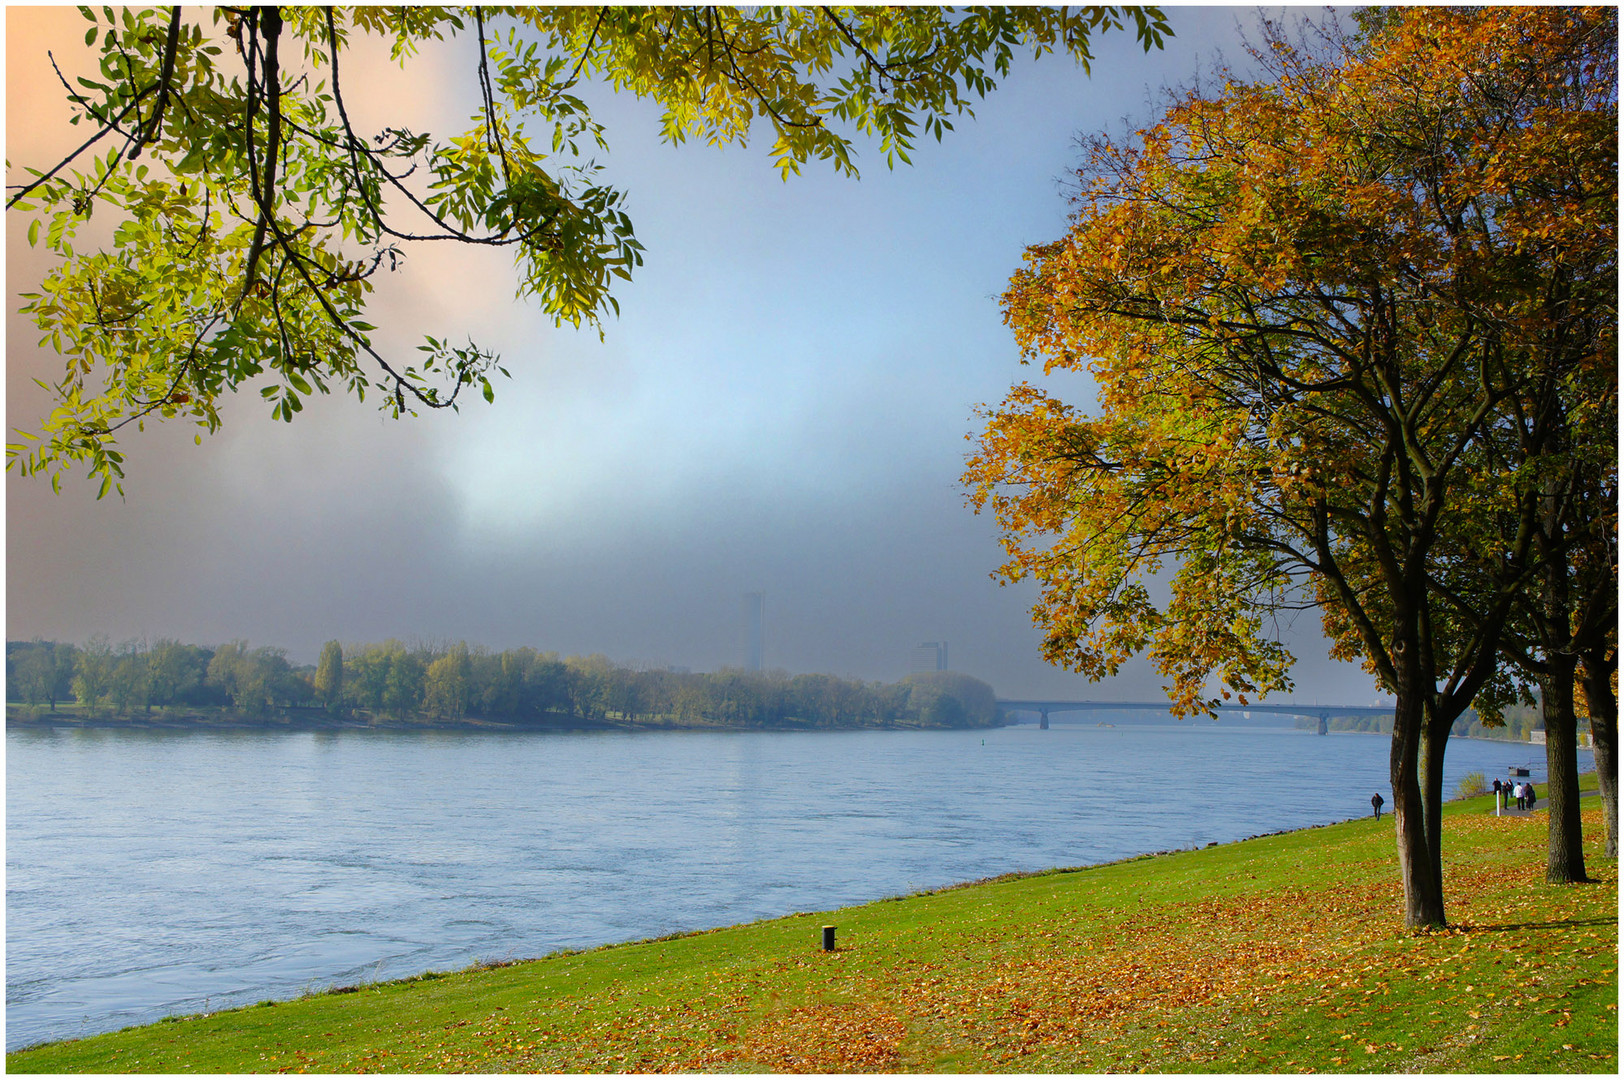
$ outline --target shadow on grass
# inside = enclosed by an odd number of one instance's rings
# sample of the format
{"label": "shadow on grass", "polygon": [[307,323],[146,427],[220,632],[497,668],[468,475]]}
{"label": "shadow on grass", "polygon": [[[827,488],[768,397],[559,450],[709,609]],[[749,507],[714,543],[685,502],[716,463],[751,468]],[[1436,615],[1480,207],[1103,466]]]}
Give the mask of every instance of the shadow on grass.
{"label": "shadow on grass", "polygon": [[1608,926],[1616,926],[1619,921],[1618,916],[1611,917],[1581,918],[1539,922],[1489,925],[1460,924],[1459,930],[1468,933],[1537,930],[1554,930],[1579,927]]}

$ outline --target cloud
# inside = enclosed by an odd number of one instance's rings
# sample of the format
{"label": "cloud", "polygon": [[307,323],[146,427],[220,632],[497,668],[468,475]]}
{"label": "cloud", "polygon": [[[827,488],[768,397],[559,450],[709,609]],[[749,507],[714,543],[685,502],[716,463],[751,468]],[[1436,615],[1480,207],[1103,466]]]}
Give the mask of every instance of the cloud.
{"label": "cloud", "polygon": [[[497,402],[395,423],[354,402],[319,398],[291,425],[272,422],[254,393],[229,404],[225,430],[193,448],[190,429],[156,427],[129,439],[129,500],[96,503],[78,482],[55,498],[43,484],[7,478],[8,634],[81,640],[96,632],[279,644],[312,661],[323,639],[458,638],[708,669],[741,661],[740,595],[767,592],[767,663],[788,668],[894,680],[919,641],[949,640],[955,663],[1010,695],[1153,697],[1160,681],[1140,663],[1112,685],[1095,687],[1041,662],[1027,587],[1000,589],[987,576],[1000,561],[991,522],[968,513],[957,485],[976,403],[997,401],[1023,370],[996,300],[1025,245],[1059,236],[1068,210],[1057,180],[1075,160],[1072,134],[1139,111],[1148,86],[1194,73],[1193,48],[1232,38],[1231,14],[1183,10],[1168,54],[1145,56],[1126,40],[1103,39],[1091,80],[1054,58],[1023,66],[942,144],[922,144],[913,167],[890,172],[868,152],[859,183],[814,166],[782,183],[761,148],[662,147],[649,106],[613,96],[595,103],[611,137],[608,175],[625,186],[648,263],[618,295],[624,314],[596,333],[555,328],[536,308],[516,302],[506,255],[448,249],[416,252],[377,294],[386,348],[409,351],[425,332],[498,348],[514,376],[498,385]],[[470,112],[467,57],[453,48],[399,76],[377,57],[357,64],[351,107],[363,124],[407,114],[414,126],[447,133]],[[37,77],[44,43],[69,55],[76,14],[21,18],[8,11],[8,102],[14,164],[64,136],[51,88]],[[27,425],[42,403],[27,381],[57,363],[8,315],[8,421]],[[7,266],[13,290],[39,272],[8,220]],[[1369,679],[1342,666],[1315,667],[1364,701]]]}

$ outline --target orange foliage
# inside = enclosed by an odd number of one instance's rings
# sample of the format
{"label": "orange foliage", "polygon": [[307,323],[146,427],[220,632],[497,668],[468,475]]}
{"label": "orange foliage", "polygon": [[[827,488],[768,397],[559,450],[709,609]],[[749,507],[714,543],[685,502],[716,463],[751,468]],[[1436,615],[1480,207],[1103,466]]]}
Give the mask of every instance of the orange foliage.
{"label": "orange foliage", "polygon": [[[1386,595],[1406,561],[1422,557],[1444,508],[1469,498],[1478,517],[1517,509],[1518,482],[1472,460],[1478,479],[1464,497],[1453,474],[1483,435],[1485,385],[1506,386],[1558,367],[1611,371],[1616,353],[1616,95],[1603,61],[1616,54],[1616,13],[1604,8],[1398,9],[1369,42],[1332,37],[1322,57],[1271,38],[1264,60],[1274,81],[1187,94],[1129,144],[1100,138],[1089,144],[1073,225],[1061,240],[1032,247],[1004,297],[1005,318],[1025,354],[1053,370],[1089,371],[1097,385],[1099,413],[1089,418],[1024,382],[993,410],[963,477],[974,506],[997,514],[1007,555],[1004,580],[1036,579],[1045,657],[1097,679],[1114,673],[1128,656],[1149,650],[1180,707],[1201,708],[1215,675],[1226,698],[1290,686],[1272,612],[1308,598],[1327,607],[1326,628],[1342,656],[1361,656],[1392,687],[1392,611],[1414,600]],[[1423,649],[1469,660],[1470,637],[1440,614]],[[1166,578],[1172,599],[1156,603],[1146,583]],[[1492,550],[1500,540],[1487,531],[1472,540]]]}
{"label": "orange foliage", "polygon": [[[930,943],[869,941],[831,953],[812,952],[750,964],[727,963],[672,991],[667,1004],[623,1004],[636,987],[611,987],[581,999],[555,999],[415,1033],[409,1043],[344,1064],[352,1070],[852,1073],[934,1071],[963,1064],[1030,1071],[1147,1069],[1184,1072],[1251,1061],[1240,1054],[1283,1032],[1291,1042],[1305,1014],[1332,1020],[1327,1039],[1349,1043],[1331,1063],[1380,1072],[1406,1072],[1446,1066],[1481,997],[1460,976],[1473,955],[1517,971],[1493,990],[1509,1016],[1539,1010],[1561,1028],[1571,987],[1546,973],[1556,953],[1617,958],[1616,926],[1605,924],[1606,897],[1552,889],[1542,878],[1543,823],[1538,815],[1500,818],[1478,812],[1450,817],[1448,828],[1462,855],[1446,869],[1459,921],[1443,933],[1395,934],[1386,918],[1401,900],[1397,883],[1381,881],[1365,841],[1326,842],[1312,852],[1323,874],[1309,886],[1258,889],[1239,878],[1200,899],[1170,904],[1132,894],[1120,908],[1081,910],[1082,890],[1020,923],[955,924],[950,935],[918,930]],[[1444,1013],[1412,1021],[1421,1035],[1404,1044],[1363,1042],[1361,1021],[1372,1009],[1403,1011],[1410,996],[1387,996],[1398,987],[1429,988]],[[1545,946],[1513,952],[1504,930],[1555,917]],[[1257,1066],[1279,1072],[1295,1064],[1277,1042]],[[1520,859],[1477,864],[1475,852],[1521,850]],[[301,1055],[288,1069],[333,1067],[333,1061]],[[1583,815],[1593,843],[1603,826],[1594,804]],[[447,1048],[452,1029],[474,1037]]]}
{"label": "orange foliage", "polygon": [[[1027,358],[1043,358],[1045,372],[1087,370],[1098,389],[1098,414],[1086,417],[1034,385],[1020,384],[987,420],[963,477],[972,505],[998,517],[1006,581],[1035,580],[1045,658],[1098,680],[1131,656],[1148,653],[1181,713],[1292,687],[1280,619],[1315,605],[1337,658],[1358,658],[1396,698],[1392,779],[1409,926],[1445,921],[1439,869],[1439,772],[1421,773],[1422,752],[1437,758],[1453,722],[1474,699],[1503,700],[1511,678],[1495,669],[1512,629],[1537,616],[1529,582],[1588,558],[1595,566],[1571,591],[1609,598],[1616,592],[1616,493],[1617,219],[1617,10],[1608,7],[1427,8],[1371,10],[1362,38],[1326,30],[1318,48],[1293,46],[1274,26],[1256,56],[1272,80],[1186,93],[1129,143],[1100,137],[1088,144],[1074,220],[1062,239],[1030,248],[1003,298],[1006,321]],[[1549,510],[1558,489],[1574,509]]]}

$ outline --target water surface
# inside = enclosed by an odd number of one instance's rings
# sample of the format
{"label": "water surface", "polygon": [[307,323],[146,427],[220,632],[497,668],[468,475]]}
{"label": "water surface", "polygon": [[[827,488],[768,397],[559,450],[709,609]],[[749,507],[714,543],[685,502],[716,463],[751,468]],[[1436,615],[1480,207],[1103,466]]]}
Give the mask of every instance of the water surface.
{"label": "water surface", "polygon": [[[829,908],[1005,873],[1090,863],[1367,815],[1372,791],[1387,792],[1388,737],[1229,726],[1056,726],[968,732],[471,734],[378,732],[319,733],[7,730],[7,1048],[363,981]],[[1543,780],[1542,747],[1454,739],[1446,757],[1446,791],[1469,770],[1492,776],[1529,759]]]}

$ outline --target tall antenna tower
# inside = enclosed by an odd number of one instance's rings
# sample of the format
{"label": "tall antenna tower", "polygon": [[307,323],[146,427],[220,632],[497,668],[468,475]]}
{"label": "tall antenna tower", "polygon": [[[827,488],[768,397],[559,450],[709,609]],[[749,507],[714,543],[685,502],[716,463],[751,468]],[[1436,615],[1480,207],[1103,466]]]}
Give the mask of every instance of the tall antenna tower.
{"label": "tall antenna tower", "polygon": [[910,671],[914,673],[933,671],[950,671],[948,660],[948,642],[925,642],[913,649],[910,658]]}

